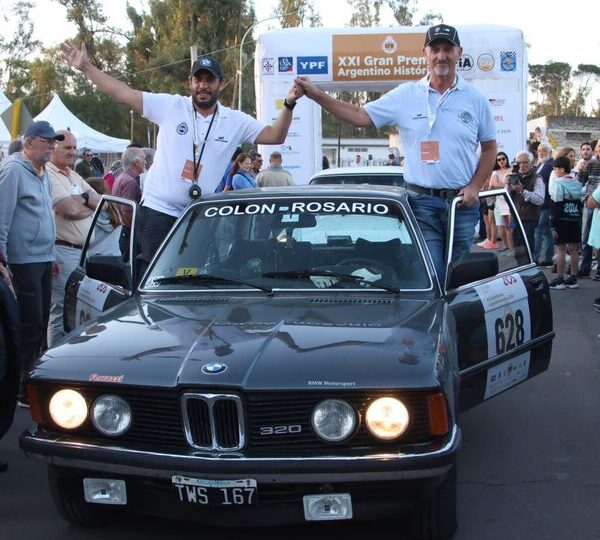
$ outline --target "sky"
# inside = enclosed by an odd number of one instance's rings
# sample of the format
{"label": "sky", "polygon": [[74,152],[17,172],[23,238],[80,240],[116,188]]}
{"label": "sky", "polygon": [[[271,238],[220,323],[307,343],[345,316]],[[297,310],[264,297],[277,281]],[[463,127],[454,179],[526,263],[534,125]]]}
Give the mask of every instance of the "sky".
{"label": "sky", "polygon": [[[551,61],[569,62],[574,69],[579,63],[600,65],[600,34],[598,30],[598,12],[595,17],[592,12],[598,9],[594,3],[581,3],[559,13],[549,4],[541,8],[538,3],[522,0],[507,0],[490,4],[471,0],[455,0],[443,3],[438,0],[421,0],[415,21],[428,10],[441,13],[445,22],[452,25],[493,24],[515,27],[523,30],[528,47],[528,61],[532,64],[541,64]],[[37,5],[30,14],[35,26],[35,37],[48,46],[56,45],[74,33],[74,27],[66,22],[63,7],[51,0],[32,0]],[[346,0],[312,0],[316,10],[321,15],[323,26],[335,28],[347,25],[352,12]],[[127,23],[125,12],[126,0],[104,0],[105,12],[112,24],[124,28]],[[273,7],[278,3],[274,0],[255,0],[256,14],[259,21],[272,16]],[[277,26],[277,21],[266,21],[257,26],[254,36]],[[1,0],[0,15],[9,16],[11,6],[16,0]],[[382,27],[395,24],[391,12],[382,11]],[[138,10],[147,3],[142,0],[128,0]],[[564,26],[556,22],[565,17],[573,22]]]}

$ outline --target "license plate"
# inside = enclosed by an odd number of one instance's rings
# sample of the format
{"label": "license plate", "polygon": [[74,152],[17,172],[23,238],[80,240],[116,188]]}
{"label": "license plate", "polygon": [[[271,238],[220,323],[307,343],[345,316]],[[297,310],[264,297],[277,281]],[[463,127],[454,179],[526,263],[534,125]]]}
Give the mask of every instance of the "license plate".
{"label": "license plate", "polygon": [[176,475],[172,477],[172,483],[181,502],[210,506],[245,506],[257,504],[257,483],[255,479],[224,480],[211,480],[192,478]]}

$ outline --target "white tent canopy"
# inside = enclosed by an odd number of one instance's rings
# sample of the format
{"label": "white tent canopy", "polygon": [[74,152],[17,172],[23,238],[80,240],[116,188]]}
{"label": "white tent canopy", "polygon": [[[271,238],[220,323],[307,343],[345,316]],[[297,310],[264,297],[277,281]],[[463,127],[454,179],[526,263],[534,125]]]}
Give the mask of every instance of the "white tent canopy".
{"label": "white tent canopy", "polygon": [[[11,140],[11,136],[9,131],[2,120],[0,118],[0,146],[8,145]],[[11,103],[2,91],[0,89],[0,115],[7,109],[11,106]]]}
{"label": "white tent canopy", "polygon": [[95,130],[86,124],[71,113],[61,100],[58,95],[54,94],[53,98],[46,108],[37,115],[34,119],[36,121],[44,120],[49,122],[55,130],[63,129],[67,129],[73,133],[77,140],[77,144],[79,148],[86,147],[95,152],[104,153],[119,153],[124,151],[130,142],[129,140],[112,137]]}

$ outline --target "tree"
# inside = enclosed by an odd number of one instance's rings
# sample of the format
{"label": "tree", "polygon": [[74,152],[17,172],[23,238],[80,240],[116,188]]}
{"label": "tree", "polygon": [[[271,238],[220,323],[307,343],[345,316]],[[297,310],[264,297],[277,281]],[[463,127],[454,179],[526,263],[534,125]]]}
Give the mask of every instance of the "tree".
{"label": "tree", "polygon": [[567,63],[550,61],[545,64],[529,65],[530,84],[533,90],[540,95],[540,100],[532,103],[532,107],[529,116],[531,118],[548,115],[560,116],[568,107],[571,98],[572,88],[572,84],[570,80],[571,70],[571,66]]}
{"label": "tree", "polygon": [[380,25],[380,12],[383,0],[349,0],[349,4],[353,7],[353,13],[350,20],[350,26],[370,27]]}
{"label": "tree", "polygon": [[[0,33],[0,79],[5,93],[11,100],[22,96],[20,91],[28,76],[28,64],[27,56],[38,49],[42,44],[38,41],[33,39],[34,26],[29,17],[29,13],[34,4],[29,1],[19,1],[13,5],[11,10],[13,19],[17,21],[17,27],[12,37],[7,38]],[[6,27],[9,19],[4,16],[4,20]]]}
{"label": "tree", "polygon": [[288,28],[306,26],[314,27],[321,26],[321,17],[315,10],[312,0],[279,0],[278,4],[273,11],[273,15],[279,18],[282,28]]}

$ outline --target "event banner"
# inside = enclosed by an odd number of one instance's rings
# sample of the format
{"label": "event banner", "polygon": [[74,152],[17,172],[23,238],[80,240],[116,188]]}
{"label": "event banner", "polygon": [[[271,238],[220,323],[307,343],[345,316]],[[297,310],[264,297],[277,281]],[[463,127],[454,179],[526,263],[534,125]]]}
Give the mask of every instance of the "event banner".
{"label": "event banner", "polygon": [[398,81],[419,79],[427,75],[427,64],[423,53],[424,33],[396,34],[384,33],[386,34],[333,34],[332,39],[332,49],[333,81],[374,81],[391,80]]}

